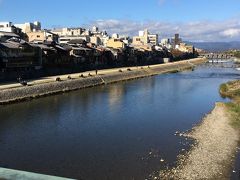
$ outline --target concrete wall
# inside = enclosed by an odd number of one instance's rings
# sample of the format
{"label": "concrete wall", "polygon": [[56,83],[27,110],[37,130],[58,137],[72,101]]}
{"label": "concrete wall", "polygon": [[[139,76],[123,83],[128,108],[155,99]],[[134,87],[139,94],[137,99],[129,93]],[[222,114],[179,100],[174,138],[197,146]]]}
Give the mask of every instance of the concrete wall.
{"label": "concrete wall", "polygon": [[199,58],[191,60],[159,65],[154,65],[149,68],[143,68],[145,69],[138,68],[137,70],[133,70],[129,69],[128,71],[120,72],[115,72],[105,75],[81,78],[63,81],[58,82],[54,82],[23,87],[16,88],[3,90],[0,91],[0,104],[6,104],[21,101],[27,100],[43,96],[64,92],[85,88],[106,84],[122,81],[139,78],[156,75],[163,73],[167,73],[181,71],[185,69],[193,68],[196,65],[206,62],[206,59],[202,58]]}

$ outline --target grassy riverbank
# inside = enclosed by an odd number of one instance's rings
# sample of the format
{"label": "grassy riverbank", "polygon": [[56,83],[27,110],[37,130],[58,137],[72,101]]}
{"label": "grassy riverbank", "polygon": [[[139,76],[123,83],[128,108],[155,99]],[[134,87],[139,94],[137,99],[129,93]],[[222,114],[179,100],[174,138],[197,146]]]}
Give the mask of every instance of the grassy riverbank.
{"label": "grassy riverbank", "polygon": [[231,81],[227,83],[221,85],[220,88],[220,94],[224,97],[228,97],[232,99],[232,102],[226,103],[226,106],[231,116],[231,124],[236,128],[240,129],[240,80],[234,80],[236,81]]}

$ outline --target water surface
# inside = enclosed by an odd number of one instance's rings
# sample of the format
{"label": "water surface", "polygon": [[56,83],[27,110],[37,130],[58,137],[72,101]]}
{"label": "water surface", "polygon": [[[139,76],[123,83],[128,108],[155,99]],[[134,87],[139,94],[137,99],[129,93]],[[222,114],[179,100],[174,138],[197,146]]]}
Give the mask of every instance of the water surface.
{"label": "water surface", "polygon": [[[190,129],[196,124],[200,122],[203,116],[212,110],[216,101],[226,101],[218,95],[219,84],[238,77],[240,72],[233,69],[210,64],[198,67],[195,71],[191,71],[174,74],[168,74],[151,77],[81,90],[64,94],[42,98],[27,102],[0,107],[0,167],[4,167],[52,175],[88,180],[142,180],[148,178],[149,174],[156,172],[167,165],[173,165],[179,152],[187,148],[180,137],[174,136],[175,131],[185,131]],[[160,163],[160,159],[165,159],[164,163]]]}

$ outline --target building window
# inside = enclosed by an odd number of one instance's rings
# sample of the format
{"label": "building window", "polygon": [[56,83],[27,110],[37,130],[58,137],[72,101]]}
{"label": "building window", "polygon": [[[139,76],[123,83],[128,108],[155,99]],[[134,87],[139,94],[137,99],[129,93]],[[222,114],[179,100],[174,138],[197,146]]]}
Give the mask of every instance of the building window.
{"label": "building window", "polygon": [[40,38],[40,35],[37,35],[37,38]]}

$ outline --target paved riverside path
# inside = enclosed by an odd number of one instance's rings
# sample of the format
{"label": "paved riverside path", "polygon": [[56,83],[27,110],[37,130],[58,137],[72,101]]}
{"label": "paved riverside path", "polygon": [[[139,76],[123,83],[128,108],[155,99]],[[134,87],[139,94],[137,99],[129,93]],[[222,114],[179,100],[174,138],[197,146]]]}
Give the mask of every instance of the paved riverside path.
{"label": "paved riverside path", "polygon": [[[150,68],[154,69],[155,68],[161,68],[168,67],[172,65],[180,65],[187,62],[191,65],[194,66],[194,62],[198,59],[201,59],[199,58],[196,59],[193,59],[175,62],[168,63],[164,64],[151,65],[147,66],[140,66],[128,67],[124,67],[109,69],[98,70],[97,74],[98,76],[111,74],[118,73],[120,69],[121,70],[124,72],[128,71],[128,69],[131,69],[131,71],[135,71],[144,69],[146,70]],[[67,81],[69,76],[73,79],[78,79],[82,74],[84,77],[88,77],[90,73],[92,77],[96,75],[95,69],[91,71],[81,72],[79,73],[69,74],[53,76],[38,78],[40,79],[27,80],[28,85],[31,86],[43,84],[47,83],[56,82],[56,78],[60,78],[62,82],[63,81]],[[4,84],[0,84],[0,90],[12,89],[21,87],[23,86],[19,83],[2,83]]]}
{"label": "paved riverside path", "polygon": [[0,180],[74,180],[72,179],[59,177],[53,176],[44,175],[40,174],[27,172],[23,171],[14,170],[2,168],[0,168]]}

